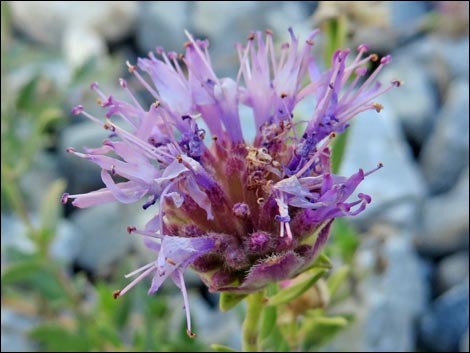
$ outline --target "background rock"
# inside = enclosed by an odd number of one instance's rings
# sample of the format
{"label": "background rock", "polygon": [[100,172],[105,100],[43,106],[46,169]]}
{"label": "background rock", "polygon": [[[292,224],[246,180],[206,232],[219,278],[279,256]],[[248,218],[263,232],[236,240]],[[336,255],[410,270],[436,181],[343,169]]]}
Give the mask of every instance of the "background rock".
{"label": "background rock", "polygon": [[431,351],[440,352],[447,351],[447,352],[459,350],[459,344],[469,326],[469,304],[468,300],[469,296],[469,283],[467,278],[467,281],[451,289],[436,300],[432,305],[431,310],[426,313],[423,317],[420,324],[420,339],[425,349]]}
{"label": "background rock", "polygon": [[456,183],[460,175],[468,164],[469,154],[469,85],[467,80],[459,80],[452,83],[443,106],[439,114],[438,119],[431,136],[424,145],[420,158],[423,174],[432,193],[439,193],[448,190]]}
{"label": "background rock", "polygon": [[426,199],[422,206],[422,220],[420,229],[416,234],[415,244],[420,252],[434,257],[445,255],[468,246],[469,218],[469,173],[468,168],[461,176],[458,182],[453,189],[445,194],[432,197]]}
{"label": "background rock", "polygon": [[374,111],[368,111],[359,115],[351,124],[348,140],[348,144],[341,167],[340,174],[345,175],[351,175],[362,168],[366,171],[373,169],[379,162],[383,162],[384,167],[375,173],[367,177],[359,186],[355,194],[362,192],[372,196],[372,201],[367,210],[359,216],[354,218],[358,220],[369,220],[378,218],[399,224],[410,224],[416,218],[418,201],[425,195],[425,185],[417,167],[413,162],[411,151],[406,142],[394,115],[393,105],[385,102],[383,111],[379,114]]}

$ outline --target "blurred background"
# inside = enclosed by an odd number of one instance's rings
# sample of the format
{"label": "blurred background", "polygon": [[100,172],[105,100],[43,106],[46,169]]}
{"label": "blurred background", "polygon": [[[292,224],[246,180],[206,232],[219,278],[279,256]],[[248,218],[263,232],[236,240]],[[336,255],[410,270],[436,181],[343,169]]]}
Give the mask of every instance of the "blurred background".
{"label": "blurred background", "polygon": [[[329,342],[316,342],[313,348],[328,351],[469,351],[469,342],[469,16],[469,2],[452,1],[394,2],[239,1],[228,2],[208,1],[8,2],[1,2],[1,351],[203,351],[213,342],[239,347],[243,306],[224,314],[218,311],[216,294],[208,293],[195,275],[187,271],[192,315],[198,340],[187,339],[180,295],[171,283],[150,298],[143,283],[115,302],[111,293],[125,284],[124,274],[153,259],[140,240],[126,233],[127,225],[143,225],[151,216],[138,205],[108,205],[82,210],[60,204],[62,192],[82,193],[101,187],[99,167],[65,153],[66,148],[99,147],[106,133],[85,119],[70,116],[70,108],[80,103],[100,117],[94,94],[87,87],[96,80],[107,94],[119,94],[118,77],[128,77],[125,61],[133,62],[158,46],[182,53],[185,28],[199,38],[209,38],[212,61],[219,76],[235,75],[238,63],[233,44],[244,41],[251,30],[271,28],[278,44],[287,39],[290,25],[302,39],[314,28],[328,29],[328,21],[340,18],[346,29],[343,45],[353,48],[364,42],[380,55],[391,53],[394,58],[381,75],[382,82],[399,77],[405,84],[380,99],[385,108],[380,114],[366,112],[352,123],[341,169],[343,174],[353,174],[358,168],[371,169],[381,160],[386,167],[365,180],[359,190],[373,196],[372,207],[349,223],[340,222],[327,250],[339,265],[347,262],[352,270],[343,284],[345,296],[326,309],[354,314],[354,320]],[[314,47],[320,61],[324,59],[329,43],[324,33]],[[298,115],[308,118],[309,111],[297,111]]]}

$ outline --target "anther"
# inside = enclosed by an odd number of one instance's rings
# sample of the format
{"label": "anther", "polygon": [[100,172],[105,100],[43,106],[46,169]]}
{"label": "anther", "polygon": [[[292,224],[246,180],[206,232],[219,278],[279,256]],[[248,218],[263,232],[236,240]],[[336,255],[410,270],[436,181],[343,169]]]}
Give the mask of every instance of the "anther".
{"label": "anther", "polygon": [[282,99],[287,97],[287,93],[283,92],[280,94],[280,96]]}
{"label": "anther", "polygon": [[273,35],[273,31],[270,29],[266,29],[265,32],[267,35]]}
{"label": "anther", "polygon": [[373,107],[375,108],[376,112],[380,113],[383,108],[383,105],[382,105],[378,103],[373,103]]}
{"label": "anther", "polygon": [[66,150],[66,152],[71,153],[76,152],[75,148],[71,147],[68,147]]}
{"label": "anther", "polygon": [[361,51],[365,53],[367,53],[369,50],[369,46],[365,44],[361,44],[357,47],[357,51]]}
{"label": "anther", "polygon": [[372,62],[376,62],[378,59],[379,58],[377,54],[371,54],[370,57],[370,59]]}
{"label": "anther", "polygon": [[176,266],[176,262],[173,260],[169,258],[165,258],[165,261],[171,265],[174,266]]}
{"label": "anther", "polygon": [[177,157],[175,157],[178,162],[181,163],[183,162],[183,159],[181,155],[179,154],[177,155],[175,156]]}
{"label": "anther", "polygon": [[395,79],[391,81],[391,84],[397,86],[395,87],[399,87],[404,84],[403,81],[397,80]]}
{"label": "anther", "polygon": [[314,41],[311,39],[307,39],[306,42],[307,45],[313,46],[314,45]]}
{"label": "anther", "polygon": [[134,73],[134,72],[137,68],[137,67],[133,65],[132,66],[128,60],[126,63],[128,67],[128,69],[130,73]]}
{"label": "anther", "polygon": [[74,107],[71,111],[72,114],[74,115],[78,115],[83,112],[84,108],[83,105],[78,105]]}
{"label": "anther", "polygon": [[113,298],[116,299],[120,296],[121,290],[115,290],[117,291],[113,292]]}
{"label": "anther", "polygon": [[96,101],[97,104],[101,106],[103,106],[103,100],[101,98],[97,98]]}
{"label": "anther", "polygon": [[68,193],[64,193],[61,198],[61,202],[62,204],[66,204],[68,201],[69,194]]}
{"label": "anther", "polygon": [[128,226],[127,228],[127,232],[130,234],[135,231],[136,231],[136,227],[134,226]]}
{"label": "anther", "polygon": [[253,32],[248,35],[248,40],[250,40],[250,41],[255,39],[255,35]]}
{"label": "anther", "polygon": [[196,338],[197,336],[197,334],[188,329],[187,328],[187,332],[186,330],[188,336],[191,338]]}

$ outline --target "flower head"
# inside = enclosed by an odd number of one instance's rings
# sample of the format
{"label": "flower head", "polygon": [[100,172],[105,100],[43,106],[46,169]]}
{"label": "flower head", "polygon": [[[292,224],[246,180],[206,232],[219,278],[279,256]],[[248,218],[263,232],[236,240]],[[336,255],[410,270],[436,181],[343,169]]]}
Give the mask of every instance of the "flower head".
{"label": "flower head", "polygon": [[[128,232],[142,235],[147,246],[156,253],[156,260],[129,275],[137,277],[125,288],[115,293],[115,297],[121,296],[144,277],[154,275],[149,293],[154,293],[169,276],[183,293],[188,322],[188,331],[192,336],[189,315],[189,305],[182,272],[191,266],[212,291],[233,291],[248,293],[259,290],[271,282],[288,279],[307,269],[327,239],[332,221],[337,217],[352,216],[362,212],[371,199],[368,195],[353,193],[357,186],[369,174],[361,170],[348,177],[333,174],[330,169],[330,144],[333,138],[348,127],[350,119],[365,110],[382,108],[373,100],[398,83],[382,88],[375,80],[382,67],[390,61],[390,56],[382,58],[377,68],[367,76],[367,63],[379,60],[375,54],[367,55],[368,46],[360,45],[356,56],[349,61],[350,50],[338,50],[333,56],[330,69],[321,74],[311,53],[315,31],[302,44],[290,29],[291,41],[281,46],[280,57],[276,56],[271,31],[251,33],[245,46],[237,45],[240,67],[237,79],[217,77],[212,68],[207,41],[195,40],[189,33],[184,56],[158,50],[147,58],[139,59],[136,66],[128,64],[129,70],[156,101],[147,107],[136,98],[123,78],[119,83],[130,99],[124,101],[105,95],[96,82],[90,87],[99,95],[99,102],[106,111],[104,122],[86,112],[82,106],[75,107],[71,112],[83,115],[111,132],[102,146],[82,153],[70,148],[69,152],[100,165],[104,188],[85,194],[63,195],[62,202],[72,199],[76,207],[88,207],[106,202],[139,203],[153,218],[141,229],[128,226]],[[252,109],[257,133],[254,141],[247,141],[243,136],[239,110],[242,104]],[[317,102],[308,122],[296,122],[294,115],[295,106],[305,98]],[[115,175],[127,181],[115,182]]]}

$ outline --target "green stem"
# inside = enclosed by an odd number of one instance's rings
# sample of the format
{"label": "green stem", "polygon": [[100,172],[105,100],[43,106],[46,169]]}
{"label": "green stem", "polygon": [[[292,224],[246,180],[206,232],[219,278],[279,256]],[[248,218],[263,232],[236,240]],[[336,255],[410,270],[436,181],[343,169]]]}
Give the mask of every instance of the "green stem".
{"label": "green stem", "polygon": [[260,330],[260,319],[263,311],[264,305],[264,291],[260,291],[249,295],[246,299],[247,303],[247,307],[246,316],[242,328],[242,350],[245,352],[256,352],[257,350],[259,336]]}

